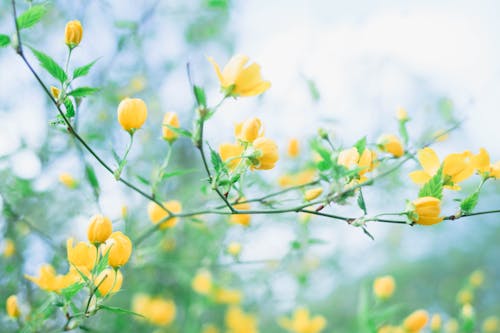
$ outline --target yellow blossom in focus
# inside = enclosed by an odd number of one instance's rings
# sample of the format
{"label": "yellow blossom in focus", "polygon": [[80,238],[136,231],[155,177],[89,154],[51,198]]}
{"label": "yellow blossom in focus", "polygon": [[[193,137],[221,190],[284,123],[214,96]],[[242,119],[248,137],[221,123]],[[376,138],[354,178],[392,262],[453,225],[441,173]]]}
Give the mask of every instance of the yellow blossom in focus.
{"label": "yellow blossom in focus", "polygon": [[100,273],[96,278],[94,282],[97,287],[99,292],[101,296],[105,296],[109,293],[115,293],[119,291],[122,285],[123,279],[122,273],[118,270],[113,269],[111,268],[107,268]]}
{"label": "yellow blossom in focus", "polygon": [[57,100],[59,98],[60,94],[60,89],[54,86],[51,86],[50,89],[51,93],[54,98],[55,99]]}
{"label": "yellow blossom in focus", "polygon": [[[166,219],[168,217],[168,212],[155,202],[149,202],[147,210],[150,221],[154,224],[160,223],[160,221],[163,221],[161,224],[160,229],[172,228],[176,225],[179,219],[178,217],[173,217]],[[176,200],[172,200],[163,203],[163,206],[168,210],[175,214],[178,214],[182,212],[182,206],[180,202]]]}
{"label": "yellow blossom in focus", "polygon": [[263,135],[262,124],[259,118],[254,117],[236,125],[235,128],[235,134],[236,138],[245,142],[252,142]]}
{"label": "yellow blossom in focus", "polygon": [[458,303],[463,305],[472,303],[474,299],[474,295],[471,290],[467,289],[462,289],[464,290],[459,291],[457,295],[457,299]]}
{"label": "yellow blossom in focus", "polygon": [[[251,215],[249,214],[232,214],[230,217],[230,222],[234,224],[239,224],[245,226],[249,226],[251,219]],[[239,211],[250,210],[251,207],[249,203],[242,202],[244,203],[238,203],[233,205],[234,208]],[[241,201],[245,201],[245,198],[241,198]]]}
{"label": "yellow blossom in focus", "polygon": [[152,298],[147,295],[139,294],[134,297],[132,304],[133,311],[143,316],[150,322],[155,325],[162,326],[167,326],[171,324],[175,318],[176,314],[176,308],[175,303],[171,300],[164,299],[159,297]]}
{"label": "yellow blossom in focus", "polygon": [[206,270],[203,269],[198,271],[192,281],[191,285],[194,291],[200,294],[206,295],[210,293],[212,289],[212,276],[210,272]]}
{"label": "yellow blossom in focus", "polygon": [[459,328],[459,324],[457,320],[455,319],[451,319],[446,323],[445,328],[445,332],[448,333],[458,333]]}
{"label": "yellow blossom in focus", "polygon": [[234,256],[238,256],[241,252],[242,248],[242,246],[240,243],[236,242],[232,242],[228,245],[227,250],[227,251],[230,255]]}
{"label": "yellow blossom in focus", "polygon": [[69,238],[67,241],[67,253],[68,261],[73,265],[77,267],[81,267],[82,266],[86,268],[90,271],[94,266],[96,262],[97,252],[96,247],[88,243],[83,242],[79,242],[73,247],[74,238]]}
{"label": "yellow blossom in focus", "polygon": [[8,258],[12,256],[15,253],[16,249],[14,241],[12,241],[12,240],[8,238],[4,240],[3,255],[6,258]]}
{"label": "yellow blossom in focus", "polygon": [[276,144],[273,140],[263,137],[259,137],[253,142],[253,146],[256,152],[255,161],[252,166],[253,169],[266,170],[273,169],[275,165],[279,158],[278,146]]}
{"label": "yellow blossom in focus", "polygon": [[233,144],[229,143],[224,143],[219,146],[219,153],[221,158],[223,162],[227,163],[228,167],[231,169],[233,169],[237,167],[241,161],[241,158],[238,158],[243,154],[244,148],[244,147],[237,143]]}
{"label": "yellow blossom in focus", "polygon": [[396,135],[390,134],[383,134],[378,140],[378,144],[381,150],[388,153],[392,154],[394,157],[398,158],[404,155],[404,149],[403,145],[401,141]]}
{"label": "yellow blossom in focus", "polygon": [[249,59],[246,55],[236,55],[230,59],[221,72],[219,65],[210,56],[208,59],[214,67],[222,88],[225,92],[225,94],[233,96],[255,96],[261,94],[271,87],[270,81],[264,81],[261,76],[259,64],[253,63],[248,66],[245,67]]}
{"label": "yellow blossom in focus", "polygon": [[440,216],[441,208],[441,202],[439,199],[432,197],[428,196],[426,197],[422,197],[415,200],[412,203],[415,208],[414,211],[418,216],[414,221],[416,223],[422,225],[433,225],[439,223],[443,221],[443,217]]}
{"label": "yellow blossom in focus", "polygon": [[98,214],[90,218],[88,229],[87,232],[88,240],[92,243],[96,244],[105,242],[112,233],[112,224],[110,219],[102,215]]}
{"label": "yellow blossom in focus", "polygon": [[70,173],[64,172],[59,175],[59,181],[68,188],[73,189],[77,186],[78,183],[77,182]]}
{"label": "yellow blossom in focus", "polygon": [[147,106],[145,102],[141,99],[137,98],[124,98],[120,103],[117,110],[118,121],[124,130],[133,133],[135,130],[140,129],[146,120],[147,116]]}
{"label": "yellow blossom in focus", "polygon": [[421,331],[426,325],[429,320],[429,316],[428,313],[424,310],[417,310],[412,313],[407,317],[406,318],[403,323],[403,327],[410,333],[417,333]]}
{"label": "yellow blossom in focus", "polygon": [[221,288],[217,288],[213,293],[214,300],[216,303],[227,304],[237,304],[241,303],[243,297],[242,293],[238,290]]}
{"label": "yellow blossom in focus", "polygon": [[373,292],[375,296],[381,299],[386,299],[390,298],[393,294],[395,290],[396,286],[395,280],[392,276],[389,275],[385,276],[379,277],[374,280],[373,287]]}
{"label": "yellow blossom in focus", "polygon": [[323,192],[323,188],[319,187],[318,187],[307,190],[304,194],[304,200],[307,201],[311,201],[315,199],[320,196]]}
{"label": "yellow blossom in focus", "polygon": [[163,139],[171,143],[177,139],[178,135],[176,132],[174,132],[171,128],[167,127],[170,126],[174,128],[179,128],[180,125],[178,117],[176,113],[174,112],[167,112],[164,116],[163,120],[162,129],[162,133]]}
{"label": "yellow blossom in focus", "polygon": [[227,333],[258,333],[258,326],[257,319],[253,315],[245,313],[241,308],[235,306],[231,306],[227,311],[225,317],[225,323],[228,330]]}
{"label": "yellow blossom in focus", "polygon": [[318,316],[311,317],[308,310],[305,308],[299,308],[294,311],[293,317],[289,318],[283,317],[278,320],[279,325],[284,328],[290,332],[297,333],[319,333],[325,328],[326,324],[326,319],[322,316],[318,315]]}
{"label": "yellow blossom in focus", "polygon": [[400,107],[399,107],[396,112],[396,118],[400,121],[405,121],[409,119],[408,117],[408,113],[407,112],[404,108]]}
{"label": "yellow blossom in focus", "polygon": [[120,231],[112,233],[109,238],[106,242],[103,250],[103,254],[108,253],[108,261],[109,265],[115,268],[121,267],[127,263],[131,255],[132,251],[132,243],[130,239]]}
{"label": "yellow blossom in focus", "polygon": [[288,156],[294,158],[298,156],[300,152],[300,147],[298,139],[294,138],[293,138],[288,141],[288,146],[287,153],[288,151]]}
{"label": "yellow blossom in focus", "polygon": [[439,332],[441,328],[442,324],[441,316],[437,314],[434,314],[431,318],[430,326],[433,333],[434,332]]}
{"label": "yellow blossom in focus", "polygon": [[495,316],[490,316],[483,321],[482,328],[482,332],[485,333],[496,333],[500,331],[500,323],[499,319]]}
{"label": "yellow blossom in focus", "polygon": [[492,177],[498,179],[500,178],[500,161],[493,164],[490,163],[490,157],[488,152],[483,148],[481,148],[478,154],[471,157],[472,164],[475,170],[484,177]]}
{"label": "yellow blossom in focus", "polygon": [[13,295],[12,295],[8,297],[6,301],[6,311],[8,316],[12,318],[17,318],[22,314],[18,305],[17,296]]}
{"label": "yellow blossom in focus", "polygon": [[475,270],[469,277],[469,282],[473,287],[477,287],[481,286],[484,282],[485,277],[484,276],[484,272],[480,270]]}
{"label": "yellow blossom in focus", "polygon": [[376,153],[369,149],[364,149],[363,153],[360,155],[356,147],[351,147],[353,148],[346,149],[340,152],[337,158],[337,163],[349,169],[360,168],[358,173],[360,177],[360,182],[366,181],[365,174],[372,171],[376,165]]}
{"label": "yellow blossom in focus", "polygon": [[78,281],[80,277],[76,277],[71,271],[66,275],[57,275],[54,269],[51,265],[45,264],[40,268],[39,273],[39,277],[25,275],[26,278],[36,284],[42,289],[48,291],[53,291],[58,292],[63,289]]}
{"label": "yellow blossom in focus", "polygon": [[65,43],[71,48],[73,48],[79,45],[81,41],[83,33],[83,29],[81,23],[77,20],[72,20],[74,21],[70,21],[66,24],[65,31]]}

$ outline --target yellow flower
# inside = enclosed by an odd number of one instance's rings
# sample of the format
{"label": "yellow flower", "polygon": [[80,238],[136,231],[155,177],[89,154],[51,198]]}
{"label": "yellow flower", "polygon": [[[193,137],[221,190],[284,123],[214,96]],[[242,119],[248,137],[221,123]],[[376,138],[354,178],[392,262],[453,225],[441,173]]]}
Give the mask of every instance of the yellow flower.
{"label": "yellow flower", "polygon": [[227,250],[227,252],[231,255],[236,257],[237,256],[241,253],[242,247],[242,246],[240,243],[236,242],[232,242],[228,245]]}
{"label": "yellow flower", "polygon": [[346,149],[340,152],[337,158],[337,163],[349,169],[360,168],[358,173],[360,177],[360,181],[364,182],[367,178],[362,175],[372,171],[376,165],[376,153],[368,149],[364,149],[363,153],[360,155],[356,147],[351,147],[353,148]]}
{"label": "yellow flower", "polygon": [[437,314],[435,314],[431,317],[431,321],[430,325],[432,332],[439,332],[441,328],[442,323],[441,316]]}
{"label": "yellow flower", "polygon": [[474,309],[470,303],[466,303],[468,304],[464,304],[461,310],[461,312],[462,316],[466,319],[471,319],[474,315]]}
{"label": "yellow flower", "polygon": [[172,323],[175,318],[176,314],[176,308],[175,304],[172,300],[168,300],[158,297],[152,298],[147,295],[139,294],[134,297],[132,307],[134,312],[142,315],[150,322],[155,325],[162,326],[166,326]]}
{"label": "yellow flower", "polygon": [[[147,209],[149,218],[152,223],[155,224],[159,223],[163,221],[160,226],[160,229],[172,228],[176,225],[179,219],[177,217],[173,217],[166,219],[168,216],[168,212],[161,207],[161,206],[154,202],[150,202]],[[175,200],[171,200],[163,203],[163,206],[168,210],[175,214],[181,213],[182,209],[182,205],[179,201]],[[164,221],[162,220],[167,219]]]}
{"label": "yellow flower", "polygon": [[396,118],[400,121],[404,121],[408,120],[408,114],[406,110],[404,108],[400,107],[399,107],[396,112]]}
{"label": "yellow flower", "polygon": [[235,134],[236,138],[245,142],[252,142],[259,137],[263,136],[262,124],[259,118],[253,117],[241,123],[236,124],[235,129]]}
{"label": "yellow flower", "polygon": [[244,147],[237,143],[233,144],[229,143],[224,143],[219,146],[219,153],[221,157],[222,161],[224,161],[230,169],[232,169],[236,168],[239,164],[241,160],[241,158],[237,158],[242,155],[244,150]]}
{"label": "yellow flower", "polygon": [[457,333],[459,328],[459,324],[457,320],[452,318],[447,323],[445,327],[445,332],[448,333]]}
{"label": "yellow flower", "polygon": [[126,264],[131,256],[132,250],[132,243],[128,237],[121,232],[117,231],[112,233],[107,241],[106,240],[105,246],[103,249],[103,253],[105,254],[109,252],[108,257],[108,261],[109,265],[115,268],[120,267]]}
{"label": "yellow flower", "polygon": [[64,172],[59,175],[59,180],[62,184],[71,189],[73,189],[77,186],[77,182],[70,173]]}
{"label": "yellow flower", "polygon": [[25,277],[29,280],[36,284],[42,289],[48,291],[54,291],[58,292],[63,289],[75,282],[72,275],[66,275],[68,276],[61,275],[57,275],[54,269],[51,265],[45,264],[40,268],[39,273],[39,277],[35,277],[26,275]]}
{"label": "yellow flower", "polygon": [[297,157],[299,155],[300,151],[300,145],[298,139],[294,138],[293,138],[289,140],[287,152],[289,156],[293,158]]}
{"label": "yellow flower", "polygon": [[106,241],[112,232],[112,224],[110,219],[102,215],[98,214],[91,217],[87,233],[88,239],[91,243],[102,243]]}
{"label": "yellow flower", "polygon": [[498,332],[500,327],[500,323],[499,319],[495,316],[490,316],[484,320],[482,327],[482,331],[485,333],[496,333]]}
{"label": "yellow flower", "polygon": [[[468,151],[461,153],[454,153],[447,156],[443,162],[443,175],[450,180],[453,186],[446,185],[446,187],[455,190],[459,190],[460,188],[457,184],[469,178],[474,172],[474,167],[471,158],[472,154]],[[417,184],[423,184],[429,181],[437,172],[441,166],[439,158],[433,149],[427,147],[417,152],[418,159],[423,169],[412,172],[409,175],[413,182]]]}
{"label": "yellow flower", "polygon": [[381,150],[388,153],[392,154],[394,157],[398,158],[404,155],[404,149],[403,145],[401,141],[396,135],[390,134],[386,134],[381,136],[378,140],[378,144]]}
{"label": "yellow flower", "polygon": [[241,308],[235,306],[231,306],[227,311],[225,317],[225,323],[229,333],[258,333],[258,324],[256,319],[253,315],[245,313]]}
{"label": "yellow flower", "polygon": [[375,279],[373,286],[373,291],[376,297],[380,298],[381,299],[386,299],[390,298],[393,294],[395,290],[396,286],[395,280],[392,276],[388,275],[387,276],[383,276]]}
{"label": "yellow flower", "polygon": [[469,279],[469,283],[474,287],[477,287],[481,286],[484,282],[485,277],[484,276],[484,272],[480,270],[476,270],[470,275]]}
{"label": "yellow flower", "polygon": [[73,48],[79,45],[81,41],[83,33],[83,29],[81,24],[79,20],[74,20],[67,23],[65,29],[65,43],[71,48]]}
{"label": "yellow flower", "polygon": [[122,219],[125,219],[127,217],[128,213],[128,209],[127,205],[122,205],[121,210],[120,209]]}
{"label": "yellow flower", "polygon": [[105,296],[109,293],[115,293],[119,291],[122,285],[123,280],[123,276],[121,272],[117,270],[111,268],[107,268],[100,273],[96,278],[94,283],[95,283],[101,296]]}
{"label": "yellow flower", "polygon": [[[249,214],[232,214],[230,217],[230,222],[234,224],[240,224],[244,226],[248,226],[250,223],[251,219],[251,215]],[[238,203],[233,205],[234,208],[239,211],[248,210],[250,210],[251,207],[249,203]],[[245,200],[245,198],[241,198],[241,202]]]}
{"label": "yellow flower", "polygon": [[323,316],[317,315],[319,316],[310,317],[309,311],[305,308],[299,308],[294,311],[293,317],[289,318],[283,317],[278,320],[279,325],[291,332],[296,333],[319,333],[325,328],[326,324],[326,320]]}
{"label": "yellow flower", "polygon": [[227,289],[223,288],[219,288],[214,291],[214,292],[213,296],[216,303],[229,304],[237,304],[241,303],[243,297],[240,291],[239,290]]}
{"label": "yellow flower", "polygon": [[378,329],[377,333],[407,333],[401,328],[396,326],[386,325],[387,326],[382,326],[382,327]]}
{"label": "yellow flower", "polygon": [[480,174],[484,177],[492,177],[497,179],[500,178],[500,161],[494,164],[490,164],[490,157],[488,152],[483,148],[481,148],[478,154],[471,157],[471,161],[474,167],[477,171]]}
{"label": "yellow flower", "polygon": [[214,67],[222,88],[226,94],[234,96],[253,96],[261,94],[270,88],[270,82],[262,80],[259,64],[253,63],[247,67],[245,67],[249,59],[247,56],[241,55],[237,55],[230,59],[221,72],[219,65],[210,56],[208,59]]}
{"label": "yellow flower", "polygon": [[51,93],[54,98],[55,99],[57,100],[59,98],[60,94],[60,89],[54,86],[51,86],[50,89]]}
{"label": "yellow flower", "polygon": [[358,161],[360,156],[358,151],[355,147],[351,147],[353,148],[346,149],[340,152],[337,159],[337,163],[349,169],[352,169],[358,166]]}
{"label": "yellow flower", "polygon": [[426,197],[422,197],[417,199],[412,202],[415,208],[414,212],[419,216],[414,222],[418,224],[425,225],[433,225],[439,223],[443,221],[443,217],[439,217],[441,208],[440,207],[441,202],[439,199],[432,197],[428,196]]}
{"label": "yellow flower", "polygon": [[96,262],[97,252],[96,247],[84,242],[80,242],[73,248],[73,243],[74,239],[70,237],[67,241],[67,253],[68,261],[72,264],[78,267],[82,266],[86,268],[90,271],[94,266]]}
{"label": "yellow flower", "polygon": [[278,178],[278,182],[279,186],[283,187],[294,186],[299,186],[313,181],[316,175],[316,170],[312,169],[307,169],[294,174],[287,174],[283,175]]}
{"label": "yellow flower", "polygon": [[279,158],[278,146],[276,144],[273,140],[264,137],[260,137],[253,142],[253,146],[256,152],[255,159],[256,160],[252,166],[253,169],[266,170],[272,169],[275,165]]}
{"label": "yellow flower", "polygon": [[118,120],[120,124],[124,130],[132,133],[136,130],[142,127],[147,117],[147,108],[146,104],[142,99],[136,98],[124,98],[120,103],[117,110]]}
{"label": "yellow flower", "polygon": [[304,200],[307,201],[311,201],[315,199],[320,196],[323,192],[323,188],[319,187],[315,187],[317,188],[313,188],[306,191],[304,195]]}
{"label": "yellow flower", "polygon": [[428,313],[424,310],[418,310],[407,316],[403,323],[403,327],[410,333],[416,333],[420,332],[427,323],[429,319],[429,317]]}
{"label": "yellow flower", "polygon": [[7,298],[6,303],[6,311],[8,316],[12,318],[17,318],[22,314],[18,305],[17,297],[16,295],[12,295]]}
{"label": "yellow flower", "polygon": [[471,290],[467,289],[462,289],[464,290],[460,290],[457,295],[457,299],[458,303],[463,305],[472,303],[474,299],[474,295]]}
{"label": "yellow flower", "polygon": [[206,270],[203,269],[198,271],[193,279],[191,284],[194,291],[200,294],[206,295],[210,293],[212,289],[212,276],[210,272]]}
{"label": "yellow flower", "polygon": [[12,256],[15,252],[16,251],[15,244],[11,239],[7,238],[5,240],[3,252],[3,256],[6,258],[8,258]]}
{"label": "yellow flower", "polygon": [[500,179],[500,161],[499,161],[494,164],[491,165],[490,176],[496,179]]}
{"label": "yellow flower", "polygon": [[164,115],[163,122],[162,133],[163,139],[164,139],[170,143],[176,140],[178,136],[178,134],[176,133],[166,125],[168,125],[174,128],[179,128],[180,125],[178,117],[176,113],[174,112],[168,112]]}
{"label": "yellow flower", "polygon": [[220,333],[219,329],[214,325],[212,324],[206,324],[208,325],[204,325],[202,329],[202,333]]}

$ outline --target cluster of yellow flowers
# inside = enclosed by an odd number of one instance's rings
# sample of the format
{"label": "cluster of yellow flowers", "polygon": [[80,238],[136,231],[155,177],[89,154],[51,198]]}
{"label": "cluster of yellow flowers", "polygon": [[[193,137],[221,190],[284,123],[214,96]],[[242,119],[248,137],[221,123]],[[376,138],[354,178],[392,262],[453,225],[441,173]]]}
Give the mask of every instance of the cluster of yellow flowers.
{"label": "cluster of yellow flowers", "polygon": [[283,317],[278,319],[278,324],[290,332],[295,333],[319,333],[325,328],[327,323],[325,318],[319,315],[311,317],[308,309],[301,307],[295,310],[291,318]]}
{"label": "cluster of yellow flowers", "polygon": [[217,285],[213,281],[212,274],[208,270],[204,269],[200,269],[196,274],[192,280],[191,284],[194,291],[200,294],[208,297],[212,300],[217,303],[226,304],[231,304],[235,305],[240,303],[243,299],[243,295],[239,290],[231,289],[227,289]]}
{"label": "cluster of yellow flowers", "polygon": [[176,308],[175,304],[172,300],[166,299],[159,297],[152,297],[148,295],[144,294],[138,294],[134,296],[132,304],[132,310],[137,313],[143,316],[146,320],[155,325],[162,326],[166,326],[171,324],[175,318],[176,314]]}
{"label": "cluster of yellow flowers", "polygon": [[[53,266],[48,264],[43,265],[40,270],[38,277],[30,276],[25,277],[38,285],[42,290],[58,292],[76,283],[82,282],[86,280],[92,282],[91,288],[97,287],[100,296],[104,296],[110,293],[115,293],[121,288],[123,277],[119,269],[128,262],[132,252],[132,244],[129,238],[120,231],[112,232],[112,222],[107,217],[100,215],[95,215],[90,220],[87,234],[89,242],[78,242],[75,246],[73,237],[67,240],[67,257],[70,267],[68,272],[64,275],[57,275]],[[102,270],[98,272],[96,269],[101,260],[107,260],[106,265],[102,265]]]}

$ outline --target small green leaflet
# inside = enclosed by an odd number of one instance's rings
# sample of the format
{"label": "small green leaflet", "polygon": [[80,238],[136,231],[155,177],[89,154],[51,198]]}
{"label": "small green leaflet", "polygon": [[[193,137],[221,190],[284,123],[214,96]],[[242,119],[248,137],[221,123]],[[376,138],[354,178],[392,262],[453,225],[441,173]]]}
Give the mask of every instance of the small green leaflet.
{"label": "small green leaflet", "polygon": [[476,191],[462,201],[460,205],[460,208],[463,214],[468,214],[472,212],[476,206],[478,202],[479,194],[480,193]]}
{"label": "small green leaflet", "polygon": [[198,105],[199,106],[206,108],[206,97],[204,89],[196,85],[193,85],[193,89],[194,95]]}
{"label": "small green leaflet", "polygon": [[39,61],[41,66],[51,75],[56,79],[63,83],[67,80],[67,76],[63,69],[59,66],[55,60],[54,60],[49,56],[33,48],[31,48],[31,49],[33,53]]}
{"label": "small green leaflet", "polygon": [[93,66],[99,59],[96,59],[90,63],[80,67],[76,68],[73,72],[73,79],[84,76],[88,74],[90,70]]}
{"label": "small green leaflet", "polygon": [[224,164],[219,154],[214,150],[210,147],[211,159],[212,164],[216,172],[219,174],[223,168],[223,164]]}
{"label": "small green leaflet", "polygon": [[192,173],[197,171],[197,169],[182,169],[180,170],[179,170],[168,172],[164,174],[163,175],[161,179],[164,180],[168,179],[169,178],[186,174]]}
{"label": "small green leaflet", "polygon": [[10,43],[10,37],[6,35],[2,34],[0,34],[0,47],[5,47],[9,45]]}
{"label": "small green leaflet", "polygon": [[92,166],[86,163],[85,168],[86,175],[87,179],[92,187],[94,191],[97,195],[100,193],[100,186],[96,175],[94,170]]}
{"label": "small green leaflet", "polygon": [[357,150],[360,155],[363,153],[366,147],[366,140],[367,142],[366,136],[356,142],[354,146]]}
{"label": "small green leaflet", "polygon": [[425,197],[427,196],[434,197],[440,200],[442,199],[443,181],[443,169],[441,166],[440,168],[436,174],[425,184],[424,185],[419,192],[419,197]]}
{"label": "small green leaflet", "polygon": [[66,300],[71,300],[85,285],[84,283],[78,282],[77,282],[61,290],[61,294],[65,297]]}
{"label": "small green leaflet", "polygon": [[367,214],[367,210],[366,205],[363,194],[362,195],[362,190],[360,187],[358,194],[357,202],[358,206],[362,209],[365,215]]}
{"label": "small green leaflet", "polygon": [[320,100],[321,96],[316,84],[315,81],[311,80],[312,79],[307,79],[306,81],[311,97],[314,102],[318,102]]}
{"label": "small green leaflet", "polygon": [[47,9],[42,5],[34,5],[26,11],[21,14],[17,19],[17,24],[19,29],[25,29],[31,27],[40,21],[47,11]]}
{"label": "small green leaflet", "polygon": [[185,129],[177,127],[172,126],[168,124],[164,124],[162,125],[166,127],[178,135],[183,136],[190,138],[192,137],[192,136],[191,132]]}
{"label": "small green leaflet", "polygon": [[66,110],[66,117],[71,118],[75,116],[75,111],[73,103],[70,98],[65,98],[64,103]]}
{"label": "small green leaflet", "polygon": [[406,118],[405,120],[401,120],[399,123],[399,132],[401,136],[403,139],[404,144],[407,145],[409,140],[409,137],[406,125],[407,121]]}
{"label": "small green leaflet", "polygon": [[84,97],[92,94],[100,90],[98,88],[88,87],[79,87],[67,93],[67,95],[75,97]]}
{"label": "small green leaflet", "polygon": [[144,316],[140,314],[126,309],[115,307],[108,306],[104,305],[99,305],[99,308],[105,310],[116,313],[127,314],[135,315],[136,316],[142,317]]}

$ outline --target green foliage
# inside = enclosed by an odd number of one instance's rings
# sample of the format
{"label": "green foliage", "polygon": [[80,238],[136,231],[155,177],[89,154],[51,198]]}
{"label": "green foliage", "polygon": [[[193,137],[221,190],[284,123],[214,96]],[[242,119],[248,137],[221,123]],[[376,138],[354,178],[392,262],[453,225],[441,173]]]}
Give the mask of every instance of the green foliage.
{"label": "green foliage", "polygon": [[37,50],[31,47],[32,52],[39,61],[40,65],[53,77],[58,80],[61,84],[67,81],[67,76],[64,70],[58,65],[56,61],[49,56],[44,53]]}
{"label": "green foliage", "polygon": [[98,58],[90,63],[80,67],[76,68],[73,72],[73,79],[74,79],[85,76],[89,73],[91,69],[98,60]]}
{"label": "green foliage", "polygon": [[100,187],[98,179],[95,173],[94,169],[90,164],[86,163],[85,168],[85,173],[86,177],[94,191],[98,196],[100,192]]}
{"label": "green foliage", "polygon": [[196,85],[193,85],[193,92],[198,106],[205,108],[207,107],[206,96],[204,89]]}
{"label": "green foliage", "polygon": [[178,127],[173,126],[168,124],[163,124],[164,127],[166,127],[175,133],[180,136],[183,136],[188,138],[192,138],[192,133],[188,130]]}
{"label": "green foliage", "polygon": [[9,45],[11,41],[10,42],[10,37],[6,35],[2,34],[0,34],[0,47],[5,47]]}
{"label": "green foliage", "polygon": [[434,197],[440,200],[442,199],[443,185],[443,169],[441,166],[440,168],[434,176],[420,189],[419,193],[419,197],[425,197],[427,196]]}
{"label": "green foliage", "polygon": [[366,147],[367,139],[365,135],[364,137],[357,141],[354,146],[357,150],[360,155],[365,151]]}
{"label": "green foliage", "polygon": [[110,306],[104,305],[100,305],[99,308],[110,312],[121,314],[132,315],[140,317],[145,317],[140,314],[137,313],[129,310],[117,307]]}
{"label": "green foliage", "polygon": [[462,201],[460,205],[461,212],[464,214],[468,214],[472,212],[476,206],[478,202],[479,197],[479,193],[480,192],[476,191],[466,198],[462,200]]}
{"label": "green foliage", "polygon": [[66,116],[67,118],[71,118],[75,116],[75,109],[73,103],[70,98],[65,98],[63,103],[66,109]]}
{"label": "green foliage", "polygon": [[47,8],[43,5],[33,5],[27,10],[20,15],[19,15],[17,19],[17,23],[18,27],[20,30],[32,27],[33,26],[41,20],[46,13],[47,12]]}
{"label": "green foliage", "polygon": [[87,87],[79,87],[67,93],[68,96],[79,97],[85,97],[93,94],[99,91],[99,88]]}

